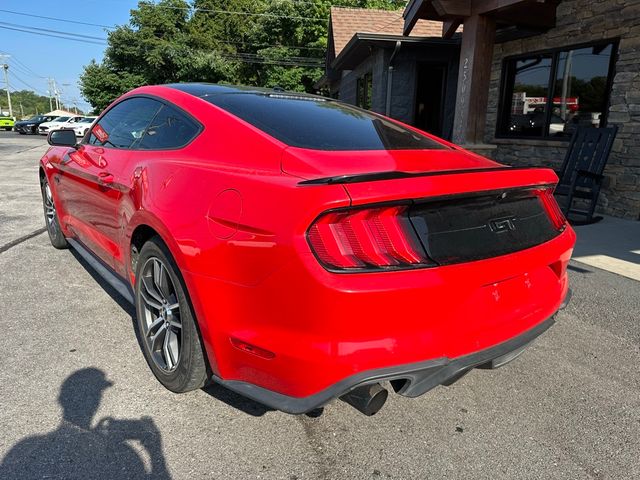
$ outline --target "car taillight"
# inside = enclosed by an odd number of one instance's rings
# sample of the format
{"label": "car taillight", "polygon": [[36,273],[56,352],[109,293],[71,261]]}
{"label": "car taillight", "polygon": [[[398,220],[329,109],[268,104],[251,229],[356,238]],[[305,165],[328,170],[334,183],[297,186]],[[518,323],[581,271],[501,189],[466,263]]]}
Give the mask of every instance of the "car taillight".
{"label": "car taillight", "polygon": [[567,221],[558,204],[553,195],[553,188],[544,188],[546,189],[537,190],[536,193],[540,199],[550,220],[555,228],[561,232],[566,227]]}
{"label": "car taillight", "polygon": [[435,265],[425,253],[407,217],[407,206],[400,205],[327,213],[318,218],[308,230],[308,241],[313,251],[322,264],[329,269],[342,270],[372,270],[409,268],[419,266]]}

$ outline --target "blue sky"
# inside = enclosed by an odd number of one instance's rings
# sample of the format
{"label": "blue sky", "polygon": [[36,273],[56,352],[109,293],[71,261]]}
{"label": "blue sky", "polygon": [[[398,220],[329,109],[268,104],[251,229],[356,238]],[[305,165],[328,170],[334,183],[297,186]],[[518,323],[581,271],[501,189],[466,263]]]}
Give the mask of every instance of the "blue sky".
{"label": "blue sky", "polygon": [[[61,0],[57,1],[43,0],[1,0],[0,6],[0,36],[0,54],[5,53],[12,56],[2,61],[9,64],[11,90],[34,90],[45,96],[48,89],[46,77],[54,77],[62,90],[62,97],[66,104],[71,104],[76,98],[80,109],[88,109],[89,106],[79,93],[78,80],[84,66],[93,59],[100,61],[103,56],[105,45],[87,43],[17,31],[8,28],[23,29],[27,27],[65,32],[75,35],[106,38],[105,28],[71,23],[47,19],[13,14],[8,11],[102,25],[116,25],[128,23],[129,11],[137,6],[137,0]],[[59,35],[52,32],[40,32],[47,35]],[[0,77],[2,87],[4,89],[4,78]]]}

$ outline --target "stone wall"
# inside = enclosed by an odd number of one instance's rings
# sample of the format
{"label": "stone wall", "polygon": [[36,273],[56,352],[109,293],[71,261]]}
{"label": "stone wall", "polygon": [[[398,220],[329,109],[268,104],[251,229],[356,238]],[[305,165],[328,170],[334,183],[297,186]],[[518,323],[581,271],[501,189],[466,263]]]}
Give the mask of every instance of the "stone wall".
{"label": "stone wall", "polygon": [[494,139],[497,122],[497,115],[502,64],[504,57],[551,48],[563,47],[597,40],[619,38],[620,40],[608,115],[608,123],[619,125],[619,131],[605,171],[606,180],[600,196],[598,210],[602,212],[625,218],[640,219],[640,0],[564,0],[558,5],[556,27],[543,34],[523,39],[497,44],[494,53],[485,138],[486,143],[497,143],[497,148],[491,153],[495,159],[506,164],[519,165],[539,165],[560,166],[565,154],[566,144],[562,142]]}

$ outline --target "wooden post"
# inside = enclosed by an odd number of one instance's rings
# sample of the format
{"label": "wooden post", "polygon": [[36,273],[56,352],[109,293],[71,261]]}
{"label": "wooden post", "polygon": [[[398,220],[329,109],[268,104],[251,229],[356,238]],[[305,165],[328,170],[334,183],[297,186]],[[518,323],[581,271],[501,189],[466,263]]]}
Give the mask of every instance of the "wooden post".
{"label": "wooden post", "polygon": [[457,101],[455,111],[453,135],[453,142],[462,145],[482,144],[486,122],[486,114],[495,35],[495,20],[487,16],[475,14],[464,19],[461,49],[457,94]]}

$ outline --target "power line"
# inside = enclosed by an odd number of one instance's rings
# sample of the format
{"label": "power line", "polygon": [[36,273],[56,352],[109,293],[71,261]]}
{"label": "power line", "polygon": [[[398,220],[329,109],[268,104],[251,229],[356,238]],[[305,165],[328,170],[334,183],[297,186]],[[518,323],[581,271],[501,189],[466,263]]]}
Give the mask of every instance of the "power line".
{"label": "power line", "polygon": [[[189,7],[180,7],[154,3],[154,7],[185,11],[196,13],[198,12],[222,14],[248,16],[254,16],[276,18],[281,18],[298,20],[319,21],[326,21],[326,19],[321,17],[310,17],[261,12],[238,11],[219,9],[209,9]],[[3,9],[0,9],[0,12],[16,15],[50,20],[74,24],[103,28],[111,30],[118,27],[117,25],[106,25],[67,19],[34,14]],[[290,0],[292,3],[318,5],[313,2],[305,1],[298,1]],[[350,8],[358,8],[351,5],[332,4],[328,7],[332,6]]]}
{"label": "power line", "polygon": [[[106,38],[80,34],[56,30],[46,29],[24,25],[15,24],[6,22],[0,22],[0,28],[45,36],[48,36],[92,44],[105,45],[107,40]],[[292,46],[281,44],[255,43],[250,42],[228,41],[225,40],[218,43],[233,45],[246,45],[269,48],[285,48],[324,51],[325,49],[321,47]],[[34,73],[35,76],[42,77]],[[80,38],[73,38],[75,37],[82,37]]]}
{"label": "power line", "polygon": [[234,41],[228,40],[223,38],[219,43],[233,45],[247,45],[259,47],[281,47],[294,49],[305,50],[309,50],[324,51],[327,49],[324,47],[314,47],[298,46],[279,44],[258,43],[238,41]]}
{"label": "power line", "polygon": [[208,9],[188,7],[180,7],[161,4],[152,4],[156,7],[193,12],[203,12],[220,14],[224,14],[246,16],[255,16],[277,18],[283,18],[299,20],[318,21],[326,21],[326,18],[297,16],[277,14],[240,11],[235,11],[216,9]]}
{"label": "power line", "polygon": [[291,66],[303,68],[321,68],[325,65],[321,63],[313,64],[315,63],[295,62],[283,60],[272,60],[267,58],[261,57],[248,57],[228,55],[229,56],[222,55],[223,58],[233,61],[236,61],[244,63],[257,64],[276,65],[283,66]]}
{"label": "power line", "polygon": [[[43,76],[38,74],[29,67],[14,56],[12,56],[12,61],[16,62],[17,64],[21,66],[28,72],[35,77],[40,78],[47,78]],[[3,53],[7,53],[9,52],[5,52]]]}
{"label": "power line", "polygon": [[[238,61],[243,61],[247,63],[257,63],[281,65],[316,67],[321,67],[324,63],[316,57],[290,57],[290,60],[276,60],[272,61],[253,53],[245,52],[237,52],[233,54],[221,54],[222,57]],[[85,40],[67,37],[63,37],[60,35],[73,35],[69,32],[64,32],[55,30],[43,29],[37,29],[47,33],[34,32],[23,30],[17,30],[45,36],[49,36],[71,40],[93,43]],[[0,28],[4,28],[12,30],[16,30],[16,28],[4,26],[8,22],[0,22]],[[29,27],[21,26],[19,27],[36,29],[36,27]],[[89,37],[92,38],[99,39],[99,37]]]}
{"label": "power line", "polygon": [[[99,27],[112,30],[120,27],[116,25],[110,26],[86,22],[64,19],[56,17],[52,17],[13,11],[0,8],[0,12],[2,12],[29,17],[45,19],[75,24]],[[274,47],[281,47],[323,51],[324,47],[311,47],[299,46],[295,47],[279,44],[274,44],[243,42],[234,41],[226,39],[220,39],[227,44],[239,44],[255,46]],[[44,29],[41,28],[5,22],[0,22],[10,27],[28,29],[41,30],[56,34],[62,34],[71,36],[75,36],[75,33]],[[237,12],[221,10],[214,11],[233,14],[235,13],[240,14],[253,15],[276,16],[276,14],[267,14],[247,12]],[[101,37],[77,34],[77,36],[84,37],[93,40],[107,40]],[[279,16],[283,18],[312,18],[310,17],[296,17],[281,15]],[[162,8],[183,8],[181,7],[174,7],[161,5]],[[215,10],[196,9],[195,11],[213,11]],[[159,6],[158,4],[153,4]]]}
{"label": "power line", "polygon": [[48,37],[64,39],[78,42],[83,43],[98,45],[106,45],[106,42],[100,42],[87,40],[65,36],[53,34],[41,33],[33,31],[18,28],[14,28],[0,25],[0,29],[10,30],[15,31],[43,36]]}
{"label": "power line", "polygon": [[60,31],[31,26],[25,25],[16,24],[7,22],[0,22],[0,25],[3,25],[18,28],[24,28],[44,32],[49,33],[69,35],[75,37],[79,37],[84,39],[97,40],[102,41],[107,40],[103,37],[99,37],[90,35],[86,35],[77,33],[67,32]]}
{"label": "power line", "polygon": [[86,22],[71,20],[55,17],[45,16],[20,12],[12,11],[10,10],[0,9],[0,12],[2,12],[21,16],[37,18],[50,20],[81,25],[92,26],[110,29],[114,28],[113,26],[109,26],[105,25]]}
{"label": "power line", "polygon": [[23,68],[18,64],[11,61],[9,61],[11,67],[16,70],[18,71],[22,74],[29,77],[33,77],[34,76],[30,74]]}
{"label": "power line", "polygon": [[14,79],[26,86],[36,93],[40,94],[41,95],[47,96],[45,93],[38,89],[37,89],[23,80],[17,75],[16,76],[15,72],[10,71],[9,74],[14,77]]}
{"label": "power line", "polygon": [[[236,11],[220,9],[209,9],[186,7],[181,7],[159,4],[153,4],[154,7],[193,12],[193,13],[200,12],[246,16],[253,16],[277,18],[283,18],[299,20],[320,21],[326,21],[326,19],[317,17],[309,17],[288,15],[268,13],[240,11]],[[0,9],[0,12],[29,17],[45,19],[63,22],[112,29],[116,26],[110,26],[73,20],[64,19],[57,17],[51,17],[8,10]]]}
{"label": "power line", "polygon": [[[330,7],[337,7],[352,8],[356,9],[361,8],[368,8],[366,7],[360,7],[355,5],[341,4],[333,3],[328,5]],[[289,1],[294,4],[304,4],[317,5],[317,3],[312,1],[304,0],[287,0]],[[405,7],[408,3],[408,1],[403,1],[402,3]],[[395,2],[389,2],[390,6],[392,3],[395,7]],[[400,4],[397,5],[400,7]]]}

